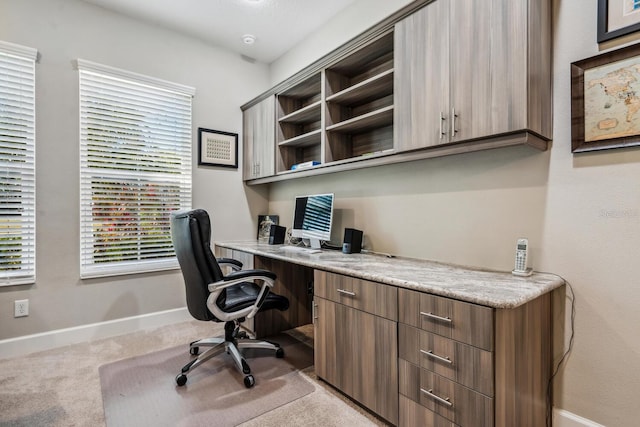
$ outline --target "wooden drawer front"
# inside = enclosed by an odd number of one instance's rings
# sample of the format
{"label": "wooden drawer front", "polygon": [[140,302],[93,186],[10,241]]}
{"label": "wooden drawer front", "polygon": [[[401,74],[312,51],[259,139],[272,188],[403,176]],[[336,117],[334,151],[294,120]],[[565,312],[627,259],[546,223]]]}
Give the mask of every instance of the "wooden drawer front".
{"label": "wooden drawer front", "polygon": [[493,359],[493,353],[443,337],[400,323],[399,328],[399,357],[423,368],[434,372],[488,396],[492,397],[494,392]]}
{"label": "wooden drawer front", "polygon": [[492,351],[494,346],[493,327],[493,309],[488,307],[459,301],[447,298],[405,289],[399,289],[399,321],[431,332],[487,350]]}
{"label": "wooden drawer front", "polygon": [[317,270],[315,270],[314,277],[314,294],[320,297],[379,316],[396,321],[398,317],[398,305],[397,288],[393,286],[359,279],[348,276]]}
{"label": "wooden drawer front", "polygon": [[493,399],[483,395],[443,377],[414,365],[400,358],[399,363],[399,389],[401,394],[418,403],[422,406],[444,417],[462,427],[473,426],[493,426]]}
{"label": "wooden drawer front", "polygon": [[402,427],[413,427],[417,426],[432,427],[457,427],[454,423],[439,415],[434,412],[429,410],[417,403],[409,399],[404,396],[400,395],[399,406],[400,411],[399,426]]}

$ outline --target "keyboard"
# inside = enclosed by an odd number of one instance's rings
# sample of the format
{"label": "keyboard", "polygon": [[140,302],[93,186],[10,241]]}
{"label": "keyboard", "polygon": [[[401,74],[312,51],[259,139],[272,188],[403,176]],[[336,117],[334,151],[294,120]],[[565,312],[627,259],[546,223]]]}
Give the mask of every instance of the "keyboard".
{"label": "keyboard", "polygon": [[314,254],[323,252],[319,249],[316,249],[303,247],[286,245],[287,246],[282,246],[281,249],[286,252],[298,253],[309,254]]}

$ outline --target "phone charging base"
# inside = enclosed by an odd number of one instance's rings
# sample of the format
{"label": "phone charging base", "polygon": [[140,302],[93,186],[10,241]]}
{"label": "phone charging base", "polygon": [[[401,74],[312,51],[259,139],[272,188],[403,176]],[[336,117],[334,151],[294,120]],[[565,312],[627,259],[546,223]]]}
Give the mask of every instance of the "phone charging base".
{"label": "phone charging base", "polygon": [[523,271],[517,270],[512,270],[512,274],[516,276],[519,276],[526,277],[530,276],[534,273],[533,272],[532,268],[527,268],[527,269]]}

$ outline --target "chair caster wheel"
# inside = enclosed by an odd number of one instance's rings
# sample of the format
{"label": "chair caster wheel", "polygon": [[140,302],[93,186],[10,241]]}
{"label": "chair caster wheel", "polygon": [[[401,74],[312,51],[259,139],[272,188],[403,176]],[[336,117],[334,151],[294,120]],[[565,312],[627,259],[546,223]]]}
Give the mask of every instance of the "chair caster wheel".
{"label": "chair caster wheel", "polygon": [[186,384],[187,380],[187,376],[183,374],[180,374],[176,376],[176,384],[179,386],[183,386]]}
{"label": "chair caster wheel", "polygon": [[255,380],[253,376],[252,375],[248,375],[244,377],[244,384],[246,388],[250,388],[254,386],[255,384]]}
{"label": "chair caster wheel", "polygon": [[199,354],[199,347],[190,347],[190,351],[189,351],[191,355],[195,355],[194,356]]}
{"label": "chair caster wheel", "polygon": [[278,348],[275,354],[277,358],[283,358],[285,354],[283,348]]}

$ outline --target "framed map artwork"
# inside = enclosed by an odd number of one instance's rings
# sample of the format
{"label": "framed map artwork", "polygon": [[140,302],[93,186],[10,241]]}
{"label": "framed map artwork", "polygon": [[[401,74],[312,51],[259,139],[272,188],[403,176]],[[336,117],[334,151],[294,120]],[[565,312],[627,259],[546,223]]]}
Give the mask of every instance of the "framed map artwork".
{"label": "framed map artwork", "polygon": [[598,10],[597,41],[600,43],[636,32],[640,30],[640,0],[598,0]]}
{"label": "framed map artwork", "polygon": [[572,152],[575,153],[625,147],[640,146],[640,44],[630,46],[572,63],[571,68],[571,88]]}

